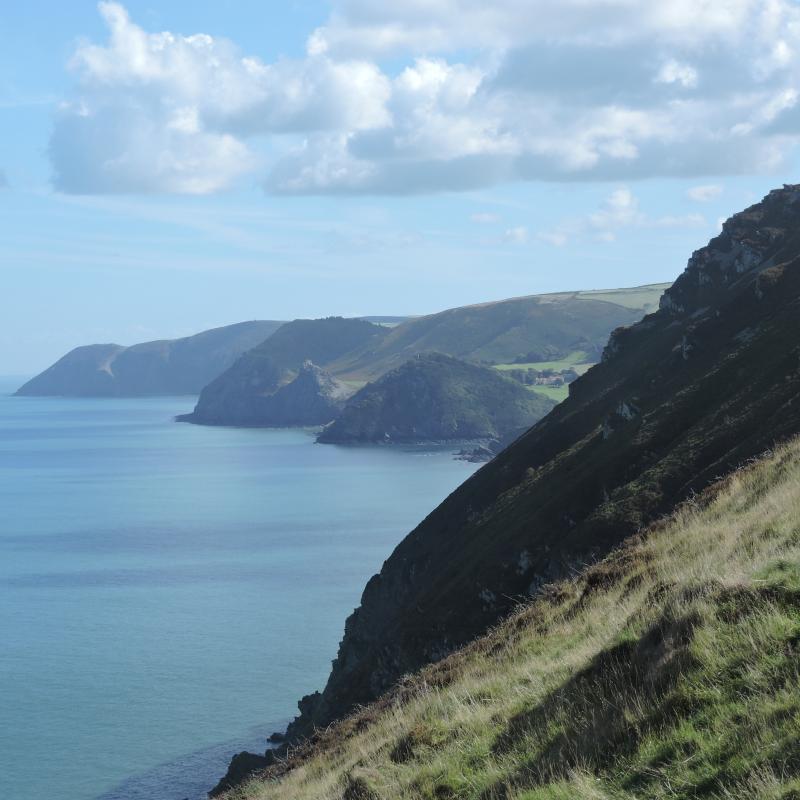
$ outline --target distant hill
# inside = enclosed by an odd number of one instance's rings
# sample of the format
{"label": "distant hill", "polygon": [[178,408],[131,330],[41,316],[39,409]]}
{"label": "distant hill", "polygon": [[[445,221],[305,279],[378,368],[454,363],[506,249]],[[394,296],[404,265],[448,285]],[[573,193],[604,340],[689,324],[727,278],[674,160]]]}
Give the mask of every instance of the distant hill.
{"label": "distant hill", "polygon": [[436,314],[408,319],[392,329],[379,345],[354,351],[328,366],[334,374],[351,379],[370,380],[399,365],[417,353],[440,352],[466,360],[487,364],[503,364],[517,361],[540,362],[562,359],[577,351],[582,351],[589,362],[597,362],[612,329],[636,322],[646,313],[657,307],[659,298],[669,284],[657,284],[628,289],[575,292],[529,296],[450,309]]}
{"label": "distant hill", "polygon": [[[367,318],[347,319],[337,317],[315,320],[296,320],[285,325],[260,346],[252,349],[203,389],[194,412],[179,419],[200,424],[257,426],[274,425],[273,405],[264,399],[295,378],[304,361],[309,360],[355,390],[420,354],[437,352],[474,362],[499,365],[516,361],[532,362],[550,359],[577,359],[585,366],[597,360],[611,330],[638,320],[647,309],[655,305],[666,284],[635,288],[532,296],[454,309],[418,318],[372,317],[379,325],[370,323]],[[310,419],[299,424],[315,424]]]}
{"label": "distant hill", "polygon": [[79,347],[71,351],[46,370],[26,383],[17,391],[17,395],[36,396],[51,396],[106,397],[197,394],[203,387],[234,363],[241,354],[264,341],[284,324],[278,321],[251,321],[225,326],[180,339],[154,341],[127,347],[115,344],[98,344]]}
{"label": "distant hill", "polygon": [[318,441],[326,443],[370,442],[414,442],[483,439],[499,439],[514,431],[521,432],[543,417],[555,403],[528,390],[491,369],[472,364],[441,354],[426,354],[414,358],[361,389],[348,401],[340,415],[320,434]]}
{"label": "distant hill", "polygon": [[[307,360],[322,368],[344,354],[358,348],[365,350],[375,346],[390,333],[390,328],[374,324],[365,320],[332,317],[318,320],[297,320],[285,324],[270,338],[241,356],[231,367],[204,388],[192,413],[181,417],[180,421],[216,425],[266,426],[275,425],[275,401],[265,399],[295,379]],[[303,425],[319,424],[309,419],[296,423]]]}
{"label": "distant hill", "polygon": [[[279,386],[274,392],[269,391],[248,394],[240,404],[213,403],[206,398],[192,413],[178,416],[177,421],[204,424],[234,424],[247,427],[298,427],[326,425],[338,415],[355,389],[337,380],[308,360],[292,380]],[[278,377],[281,373],[277,370],[267,373]]]}
{"label": "distant hill", "polygon": [[408,321],[412,317],[404,316],[366,316],[357,318],[388,327],[394,327],[404,322]]}

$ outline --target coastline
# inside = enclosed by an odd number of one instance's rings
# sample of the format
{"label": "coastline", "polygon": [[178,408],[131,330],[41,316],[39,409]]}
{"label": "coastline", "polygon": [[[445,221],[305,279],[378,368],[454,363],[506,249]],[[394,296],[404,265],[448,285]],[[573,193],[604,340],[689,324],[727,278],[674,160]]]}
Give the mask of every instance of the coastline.
{"label": "coastline", "polygon": [[142,773],[132,776],[111,789],[97,796],[94,800],[207,800],[208,794],[224,772],[234,753],[249,749],[263,750],[272,748],[266,740],[272,730],[287,727],[289,720],[257,726],[232,739],[192,751],[163,763]]}

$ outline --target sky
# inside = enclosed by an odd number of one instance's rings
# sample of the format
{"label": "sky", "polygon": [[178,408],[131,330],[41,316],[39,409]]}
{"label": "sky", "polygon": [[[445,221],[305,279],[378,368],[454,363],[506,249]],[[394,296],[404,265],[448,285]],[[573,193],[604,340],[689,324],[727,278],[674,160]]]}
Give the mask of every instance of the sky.
{"label": "sky", "polygon": [[75,346],[95,342],[127,343],[185,335],[245,319],[422,314],[469,303],[542,292],[637,285],[675,279],[693,251],[718,232],[721,221],[782,183],[797,182],[800,130],[800,5],[794,0],[433,0],[338,0],[301,2],[150,0],[118,2],[8,0],[0,9],[0,374],[32,375]]}

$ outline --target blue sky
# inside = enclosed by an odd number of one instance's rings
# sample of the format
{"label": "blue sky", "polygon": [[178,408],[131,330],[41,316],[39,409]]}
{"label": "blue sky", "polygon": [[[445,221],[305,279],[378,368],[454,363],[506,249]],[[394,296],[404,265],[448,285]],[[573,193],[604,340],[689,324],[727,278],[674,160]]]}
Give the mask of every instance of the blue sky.
{"label": "blue sky", "polygon": [[411,0],[399,5],[367,0],[282,3],[96,2],[31,2],[0,7],[0,258],[0,374],[32,374],[75,345],[98,341],[123,343],[177,336],[244,319],[357,314],[418,314],[473,302],[539,292],[632,285],[674,279],[692,252],[718,231],[719,221],[781,183],[795,181],[800,41],[798,6],[790,0],[644,3],[637,0],[501,0],[489,5],[471,0]]}

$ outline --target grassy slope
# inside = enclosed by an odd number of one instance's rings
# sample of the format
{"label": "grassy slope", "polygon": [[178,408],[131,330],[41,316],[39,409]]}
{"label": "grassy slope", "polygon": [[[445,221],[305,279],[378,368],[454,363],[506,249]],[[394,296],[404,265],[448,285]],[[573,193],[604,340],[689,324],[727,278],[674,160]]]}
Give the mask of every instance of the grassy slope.
{"label": "grassy slope", "polygon": [[793,798],[800,796],[800,440],[796,440],[764,460],[737,473],[572,580],[557,584],[469,647],[403,681],[395,691],[320,735],[313,750],[296,752],[287,763],[229,796],[251,800],[374,800],[378,798],[460,798],[526,800],[685,798]]}
{"label": "grassy slope", "polygon": [[441,352],[470,361],[488,364],[507,363],[534,351],[558,358],[581,341],[601,349],[613,327],[634,323],[645,311],[654,309],[668,283],[634,288],[548,294],[514,298],[451,309],[435,314],[410,319],[394,328],[377,346],[370,346],[347,354],[327,367],[341,379],[371,381],[421,352]]}
{"label": "grassy slope", "polygon": [[559,403],[567,399],[569,390],[567,385],[559,386],[533,385],[535,386],[526,386],[527,389],[536,394],[552,400],[557,403]]}
{"label": "grassy slope", "polygon": [[661,295],[672,284],[668,283],[661,283],[628,288],[607,290],[590,290],[578,292],[576,297],[583,299],[603,300],[634,309],[642,309],[649,313],[656,309]]}
{"label": "grassy slope", "polygon": [[585,351],[575,350],[562,359],[558,360],[534,362],[498,364],[493,365],[494,368],[503,371],[508,371],[517,369],[533,369],[540,370],[551,369],[557,371],[572,368],[580,375],[589,369],[594,364],[586,359],[590,358]]}
{"label": "grassy slope", "polygon": [[[571,368],[579,375],[584,374],[594,364],[586,361],[588,355],[583,351],[573,351],[563,359],[555,361],[535,362],[516,364],[497,364],[492,367],[502,372],[506,371],[532,369],[540,370],[551,369],[557,371]],[[553,400],[558,403],[566,399],[568,395],[568,385],[558,387],[542,385],[532,385],[525,387],[536,393]]]}

